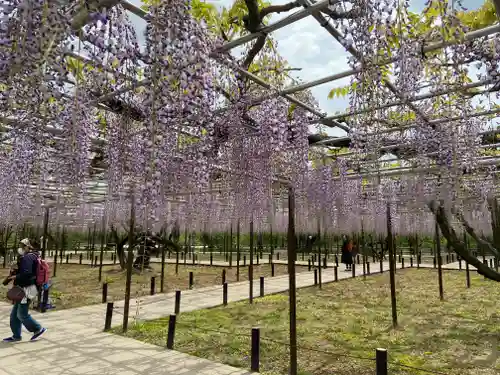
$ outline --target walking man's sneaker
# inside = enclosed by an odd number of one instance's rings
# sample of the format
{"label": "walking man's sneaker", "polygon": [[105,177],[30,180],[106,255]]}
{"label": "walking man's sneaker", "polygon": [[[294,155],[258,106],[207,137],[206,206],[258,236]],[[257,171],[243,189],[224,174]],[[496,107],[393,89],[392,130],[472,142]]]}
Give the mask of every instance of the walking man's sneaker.
{"label": "walking man's sneaker", "polygon": [[3,342],[8,343],[18,342],[22,340],[21,338],[9,337],[4,339],[3,338]]}
{"label": "walking man's sneaker", "polygon": [[39,332],[35,333],[32,337],[30,341],[34,341],[41,337],[46,331],[46,328],[41,328]]}

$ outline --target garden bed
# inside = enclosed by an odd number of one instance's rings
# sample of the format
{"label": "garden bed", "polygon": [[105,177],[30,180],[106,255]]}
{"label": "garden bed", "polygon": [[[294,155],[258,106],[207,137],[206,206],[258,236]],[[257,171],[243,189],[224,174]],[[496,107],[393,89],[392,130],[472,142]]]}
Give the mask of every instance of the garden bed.
{"label": "garden bed", "polygon": [[[102,284],[108,282],[108,300],[123,300],[125,295],[126,271],[122,271],[119,266],[104,266],[102,272],[102,283],[98,281],[98,267],[91,267],[87,265],[57,264],[57,277],[52,278],[53,284],[50,295],[51,299],[57,310],[78,307],[100,303],[102,298]],[[177,290],[185,290],[189,288],[189,272],[193,272],[194,280],[193,288],[198,288],[221,284],[223,267],[179,265],[178,274],[175,273],[175,265],[169,264],[165,268],[165,275],[164,292],[171,292]],[[131,297],[150,295],[150,289],[151,277],[155,276],[156,293],[160,293],[160,278],[161,264],[152,264],[153,271],[146,271],[141,274],[133,271]],[[261,276],[271,277],[271,265],[254,266],[254,278]],[[236,282],[236,267],[226,268],[226,279],[228,283]],[[275,276],[286,274],[288,269],[286,265],[275,264]],[[248,267],[240,267],[240,281],[248,280]],[[0,269],[0,279],[3,280],[8,275],[8,269]],[[7,288],[0,284],[0,295],[5,296]],[[298,267],[297,272],[307,270],[307,267]]]}
{"label": "garden bed", "polygon": [[[500,370],[500,336],[500,289],[498,283],[486,280],[475,273],[471,275],[472,287],[467,290],[465,272],[449,271],[444,273],[445,302],[439,300],[437,270],[414,269],[397,272],[399,328],[392,330],[389,279],[388,273],[363,279],[359,278],[325,285],[322,290],[314,287],[298,290],[297,321],[299,374],[373,375],[375,371],[374,353],[376,348],[385,348],[389,350],[390,374],[427,374],[406,366],[422,368],[443,374],[482,375],[498,374]],[[288,370],[288,298],[285,293],[256,299],[252,308],[244,301],[223,307],[184,313],[177,317],[175,349],[197,356],[239,367],[250,368],[250,336],[252,327],[261,327],[261,352],[260,371],[269,374],[286,374]],[[131,326],[126,336],[165,347],[167,334],[167,318]]]}

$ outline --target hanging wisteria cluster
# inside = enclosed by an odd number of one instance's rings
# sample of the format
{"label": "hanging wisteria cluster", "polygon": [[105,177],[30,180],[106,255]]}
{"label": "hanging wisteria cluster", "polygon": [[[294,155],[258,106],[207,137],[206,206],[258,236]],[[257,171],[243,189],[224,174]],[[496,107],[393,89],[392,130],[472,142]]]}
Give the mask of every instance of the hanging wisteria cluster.
{"label": "hanging wisteria cluster", "polygon": [[[75,25],[79,7],[40,0],[3,0],[0,24],[0,114],[4,128],[0,162],[0,222],[24,222],[45,205],[57,200],[73,222],[96,223],[105,214],[107,224],[124,227],[132,210],[139,227],[156,231],[176,224],[195,232],[224,231],[234,227],[286,231],[288,188],[295,192],[297,229],[306,232],[326,231],[337,233],[366,231],[384,233],[387,229],[386,216],[389,209],[398,233],[431,232],[435,229],[427,206],[431,200],[443,200],[449,210],[459,211],[483,233],[489,232],[487,200],[496,190],[495,169],[481,166],[480,145],[481,119],[471,117],[475,105],[458,91],[468,82],[468,61],[476,61],[484,68],[478,79],[497,85],[499,34],[448,46],[435,54],[424,54],[424,41],[418,39],[408,0],[355,0],[350,3],[356,17],[333,18],[331,24],[340,32],[339,43],[352,55],[347,61],[354,72],[351,79],[349,101],[350,150],[347,154],[334,158],[327,154],[312,159],[308,142],[309,126],[320,117],[283,97],[282,92],[290,83],[283,74],[275,73],[287,64],[276,52],[276,44],[269,39],[256,56],[263,78],[272,84],[272,89],[263,89],[244,74],[252,64],[221,49],[227,37],[194,17],[189,0],[152,1],[148,8],[144,48],[123,6],[91,11],[83,25]],[[459,38],[469,31],[457,18],[458,1],[453,7],[444,6],[446,2],[434,0],[428,3],[440,11],[424,20],[435,26],[428,40]],[[395,154],[401,174],[386,176],[381,150],[386,148],[385,158]],[[308,90],[296,96],[316,111],[319,105]],[[248,55],[261,39],[254,39],[243,51]],[[431,95],[414,103],[423,90]],[[99,205],[86,202],[97,195]],[[406,127],[399,132],[391,131],[396,126]],[[440,123],[436,118],[454,118]]]}

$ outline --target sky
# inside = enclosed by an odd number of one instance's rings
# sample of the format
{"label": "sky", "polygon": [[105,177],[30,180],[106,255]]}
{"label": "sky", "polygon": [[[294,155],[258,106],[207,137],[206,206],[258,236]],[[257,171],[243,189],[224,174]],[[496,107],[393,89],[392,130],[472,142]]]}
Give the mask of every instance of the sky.
{"label": "sky", "polygon": [[[278,43],[278,51],[288,62],[291,67],[302,69],[294,73],[293,76],[298,77],[306,82],[337,73],[350,69],[347,62],[348,53],[327,31],[323,29],[313,17],[307,17],[271,34]],[[349,108],[348,98],[336,98],[331,100],[327,98],[329,91],[335,87],[341,87],[349,84],[349,77],[340,80],[324,84],[311,89],[322,110],[328,114],[332,114],[336,112],[344,112]],[[461,5],[468,9],[477,9],[483,4],[484,0],[462,0]],[[410,10],[417,12],[422,11],[425,5],[425,0],[410,0]],[[143,34],[145,27],[145,21],[131,14],[131,20],[136,26],[139,34]],[[219,7],[230,7],[234,0],[206,0]],[[329,129],[326,134],[334,136],[340,136],[345,135],[344,131],[337,129]],[[279,19],[284,17],[295,11],[275,15],[271,18],[270,23],[275,22]],[[270,0],[275,5],[286,3],[291,0]],[[141,0],[129,0],[135,5],[140,6]]]}

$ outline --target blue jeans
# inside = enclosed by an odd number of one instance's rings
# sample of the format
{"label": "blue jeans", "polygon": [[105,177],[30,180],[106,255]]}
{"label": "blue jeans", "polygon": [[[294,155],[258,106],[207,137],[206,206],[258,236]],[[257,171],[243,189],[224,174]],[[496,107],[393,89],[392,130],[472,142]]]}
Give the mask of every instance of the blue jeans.
{"label": "blue jeans", "polygon": [[37,321],[33,319],[29,313],[29,303],[23,304],[19,303],[15,303],[12,309],[10,317],[10,325],[14,338],[19,339],[21,338],[22,326],[23,324],[29,332],[35,333],[40,331],[42,327]]}

